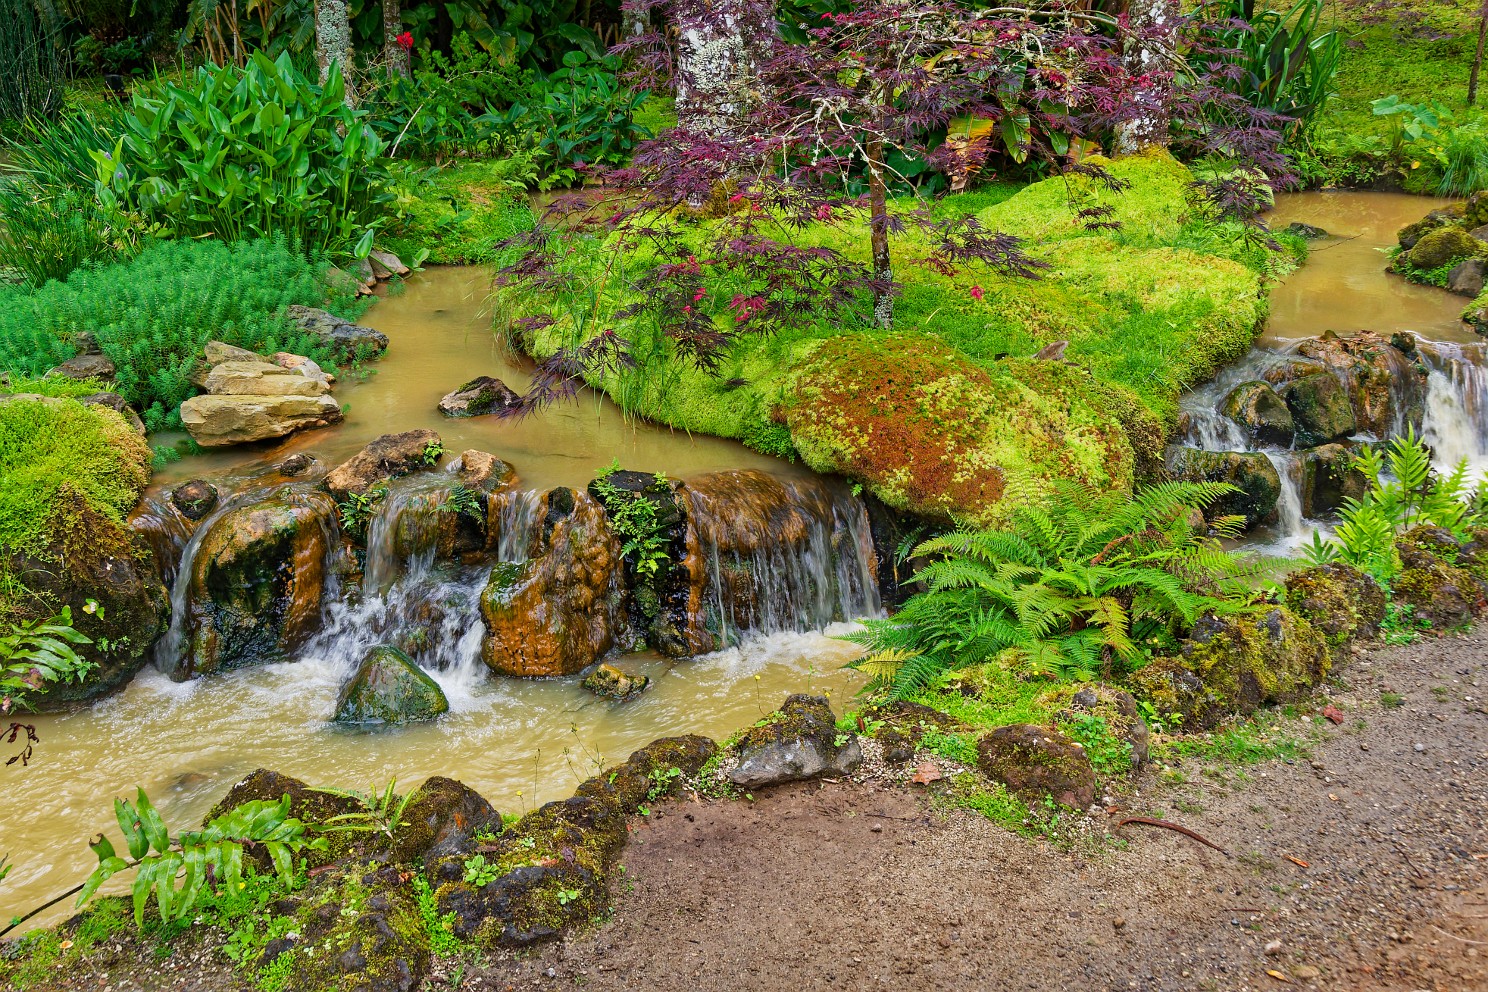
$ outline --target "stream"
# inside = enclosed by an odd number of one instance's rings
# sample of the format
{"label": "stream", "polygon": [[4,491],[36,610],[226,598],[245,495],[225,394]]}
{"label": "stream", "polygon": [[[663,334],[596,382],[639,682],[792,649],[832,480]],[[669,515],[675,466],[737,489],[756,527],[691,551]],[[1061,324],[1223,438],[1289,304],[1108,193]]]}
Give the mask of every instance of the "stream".
{"label": "stream", "polygon": [[[586,692],[577,677],[536,680],[491,677],[480,656],[481,624],[470,620],[492,564],[440,560],[419,479],[401,480],[370,523],[363,596],[331,596],[318,630],[291,660],[178,682],[149,666],[121,692],[75,713],[31,717],[41,739],[30,767],[10,774],[10,801],[0,809],[0,848],[17,863],[3,888],[7,914],[30,908],[81,880],[96,862],[85,841],[96,831],[116,831],[110,800],[141,785],[174,827],[193,826],[232,783],[261,766],[321,784],[373,790],[397,776],[401,791],[436,773],[465,781],[502,811],[519,813],[571,793],[577,783],[659,736],[699,732],[719,739],[773,710],[787,692],[829,693],[839,710],[863,680],[842,667],[858,650],[834,636],[879,609],[864,505],[844,486],[732,442],[639,424],[593,393],[520,422],[440,417],[438,398],[479,374],[495,375],[520,391],[530,366],[504,352],[489,333],[485,275],[476,269],[434,269],[414,276],[360,319],[392,340],[382,361],[345,375],[335,391],[347,414],[343,424],[279,442],[190,456],[157,473],[143,516],[178,482],[206,476],[248,500],[271,465],[300,450],[335,466],[378,435],[428,426],[440,432],[452,457],[468,447],[491,452],[516,468],[517,489],[499,495],[485,550],[490,561],[517,561],[529,553],[540,493],[559,485],[581,489],[615,458],[625,468],[686,480],[701,611],[721,626],[728,648],[676,661],[648,651],[624,655],[621,666],[652,678],[651,688],[634,700],[618,704]],[[1443,459],[1465,456],[1488,467],[1484,346],[1455,319],[1462,300],[1385,275],[1382,248],[1432,206],[1422,198],[1370,193],[1313,193],[1279,196],[1272,222],[1308,221],[1339,235],[1316,242],[1310,263],[1273,291],[1271,325],[1249,358],[1188,398],[1190,443],[1220,451],[1250,447],[1213,409],[1226,390],[1287,352],[1297,339],[1335,330],[1411,331],[1436,344],[1420,349],[1432,368],[1424,429]],[[436,722],[380,731],[353,730],[329,722],[339,689],[368,647],[412,632],[427,646],[417,660],[441,684],[452,709]],[[718,494],[742,478],[772,489],[800,533],[788,549],[748,540]],[[1285,480],[1277,523],[1257,538],[1275,549],[1295,548],[1319,524],[1303,517],[1292,452],[1266,450]],[[163,522],[151,535],[188,573],[196,542]],[[168,668],[178,644],[167,638],[156,663]],[[172,596],[178,617],[185,610],[183,580]],[[34,922],[48,924],[69,915],[63,906]]]}

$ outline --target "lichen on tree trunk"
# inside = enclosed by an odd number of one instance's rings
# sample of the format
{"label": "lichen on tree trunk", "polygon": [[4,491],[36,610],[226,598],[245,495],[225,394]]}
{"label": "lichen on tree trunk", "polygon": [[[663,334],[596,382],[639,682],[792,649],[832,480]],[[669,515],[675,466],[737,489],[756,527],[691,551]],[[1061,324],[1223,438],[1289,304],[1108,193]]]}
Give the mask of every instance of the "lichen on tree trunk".
{"label": "lichen on tree trunk", "polygon": [[411,71],[410,52],[397,40],[403,32],[401,5],[400,0],[382,0],[382,7],[384,34],[384,55],[390,76],[395,75],[407,78]]}
{"label": "lichen on tree trunk", "polygon": [[702,5],[696,10],[678,10],[677,87],[676,108],[680,125],[700,131],[722,134],[749,113],[759,98],[753,91],[758,68],[767,50],[775,25],[761,22],[757,7],[741,0],[719,0],[713,5]]}
{"label": "lichen on tree trunk", "polygon": [[328,81],[331,65],[339,65],[345,88],[345,101],[348,107],[356,105],[355,92],[348,73],[351,63],[351,35],[347,0],[316,0],[315,13],[316,42],[317,56],[322,84]]}

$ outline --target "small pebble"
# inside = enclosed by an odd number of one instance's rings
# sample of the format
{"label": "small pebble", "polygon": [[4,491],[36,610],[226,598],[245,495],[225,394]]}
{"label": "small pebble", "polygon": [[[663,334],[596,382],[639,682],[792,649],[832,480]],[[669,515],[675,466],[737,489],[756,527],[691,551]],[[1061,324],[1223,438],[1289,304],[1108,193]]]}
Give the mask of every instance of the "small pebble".
{"label": "small pebble", "polygon": [[1293,977],[1301,981],[1309,981],[1318,978],[1321,973],[1319,969],[1310,965],[1300,965],[1293,969],[1292,973]]}
{"label": "small pebble", "polygon": [[1115,929],[1121,929],[1125,927],[1127,923],[1126,919],[1119,916],[1113,919],[1112,924]]}
{"label": "small pebble", "polygon": [[1418,753],[1426,751],[1426,746],[1422,743],[1417,742],[1413,746],[1413,750]]}
{"label": "small pebble", "polygon": [[1281,940],[1273,940],[1264,945],[1264,953],[1268,956],[1274,956],[1280,954],[1283,946]]}

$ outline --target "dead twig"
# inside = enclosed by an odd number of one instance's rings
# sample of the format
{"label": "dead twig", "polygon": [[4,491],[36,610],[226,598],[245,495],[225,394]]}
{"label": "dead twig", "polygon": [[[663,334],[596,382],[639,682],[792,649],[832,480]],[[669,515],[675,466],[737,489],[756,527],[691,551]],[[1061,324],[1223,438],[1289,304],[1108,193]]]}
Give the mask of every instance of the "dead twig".
{"label": "dead twig", "polygon": [[1488,941],[1474,940],[1458,936],[1447,931],[1431,923],[1431,928],[1450,938],[1464,943],[1488,946]]}
{"label": "dead twig", "polygon": [[1392,843],[1407,865],[1418,880],[1426,877],[1424,873],[1418,868],[1398,840],[1392,841]]}
{"label": "dead twig", "polygon": [[1153,826],[1177,832],[1184,835],[1228,856],[1229,852],[1219,845],[1211,841],[1194,831],[1177,823],[1162,819],[1136,816],[1123,818],[1115,825],[1118,829],[1129,824],[1136,824]]}

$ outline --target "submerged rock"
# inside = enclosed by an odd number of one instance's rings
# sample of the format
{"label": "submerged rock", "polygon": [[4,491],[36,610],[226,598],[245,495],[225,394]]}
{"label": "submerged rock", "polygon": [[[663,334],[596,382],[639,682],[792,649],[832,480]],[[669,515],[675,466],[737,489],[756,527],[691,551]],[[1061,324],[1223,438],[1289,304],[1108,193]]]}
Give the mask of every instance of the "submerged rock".
{"label": "submerged rock", "polygon": [[487,665],[498,674],[523,677],[575,675],[622,642],[628,630],[624,620],[625,591],[620,543],[609,526],[603,508],[586,494],[558,488],[545,495],[543,532],[535,556],[525,561],[495,564],[480,601],[486,631],[481,653]]}
{"label": "submerged rock", "polygon": [[324,481],[325,487],[338,502],[346,500],[350,494],[362,494],[382,483],[437,465],[443,453],[441,435],[429,429],[418,429],[407,432],[382,435],[367,445],[353,457],[330,472]]}
{"label": "submerged rock", "polygon": [[217,671],[284,660],[319,628],[326,577],[326,565],[336,535],[335,508],[327,498],[278,490],[260,503],[236,507],[219,516],[202,539],[192,563],[180,658],[171,659],[170,677],[181,680]]}
{"label": "submerged rock", "polygon": [[1279,394],[1291,413],[1295,429],[1295,445],[1300,448],[1308,448],[1344,439],[1355,433],[1357,425],[1352,405],[1347,391],[1337,377],[1325,370],[1296,378],[1281,387]]}
{"label": "submerged rock", "polygon": [[342,688],[336,706],[334,721],[340,723],[373,724],[399,724],[431,720],[448,711],[449,704],[440,686],[404,653],[393,647],[382,645],[370,650],[352,677]]}
{"label": "submerged rock", "polygon": [[1239,490],[1216,501],[1206,511],[1210,516],[1231,515],[1244,517],[1247,527],[1264,521],[1275,512],[1281,490],[1280,474],[1268,457],[1262,452],[1214,452],[1175,445],[1169,449],[1166,461],[1168,471],[1175,478],[1191,481],[1223,482],[1236,486]]}
{"label": "submerged rock", "polygon": [[1037,803],[1049,798],[1060,805],[1077,810],[1084,810],[1094,803],[1096,779],[1092,762],[1081,746],[1057,730],[1025,724],[1017,724],[997,728],[977,741],[978,766],[988,777],[1003,784],[1026,802]]}
{"label": "submerged rock", "polygon": [[583,688],[599,696],[623,701],[637,696],[649,686],[650,679],[643,675],[630,675],[609,664],[600,664],[593,672],[586,676],[582,683]]}
{"label": "submerged rock", "polygon": [[499,379],[488,376],[481,376],[467,382],[441,399],[438,405],[439,410],[444,416],[453,418],[479,416],[514,407],[519,401],[518,395]]}
{"label": "submerged rock", "polygon": [[303,331],[316,337],[331,351],[337,362],[352,362],[378,357],[388,348],[389,340],[386,335],[373,329],[346,322],[321,309],[292,305],[286,309],[286,316]]}
{"label": "submerged rock", "polygon": [[1250,381],[1236,386],[1221,403],[1221,412],[1247,432],[1256,444],[1288,447],[1292,445],[1295,428],[1292,414],[1286,402],[1264,381]]}
{"label": "submerged rock", "polygon": [[838,732],[835,718],[826,699],[802,694],[788,696],[783,705],[760,725],[750,729],[733,747],[738,763],[726,774],[730,782],[743,788],[758,788],[830,775],[838,776],[849,775],[862,763],[863,756],[855,734]]}
{"label": "submerged rock", "polygon": [[171,502],[182,515],[193,521],[200,521],[216,508],[219,502],[219,494],[215,486],[203,480],[197,479],[180,484],[171,491]]}

